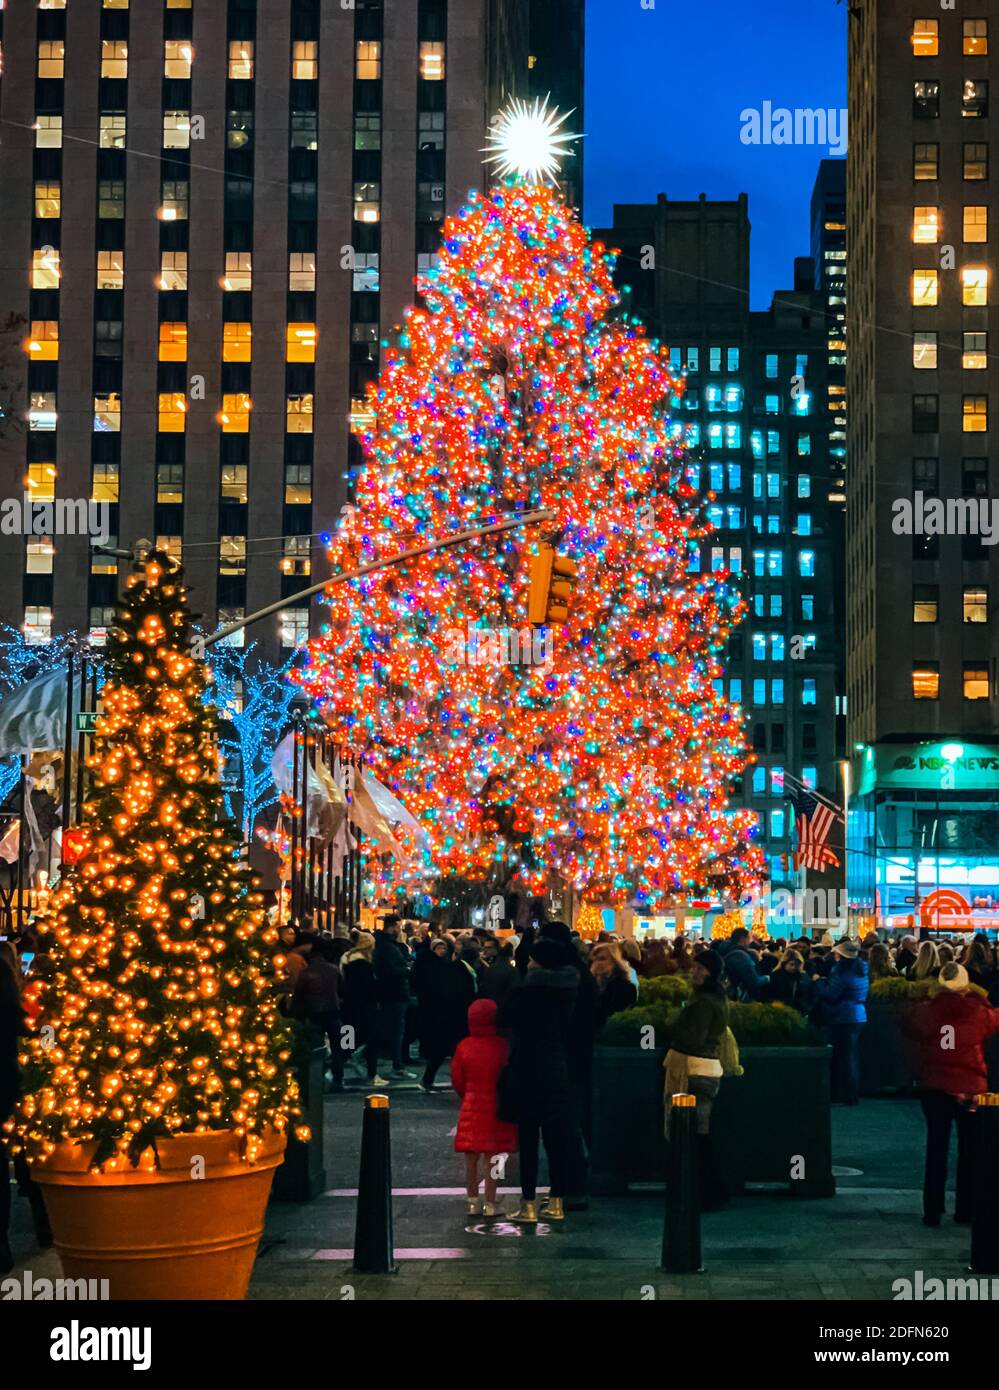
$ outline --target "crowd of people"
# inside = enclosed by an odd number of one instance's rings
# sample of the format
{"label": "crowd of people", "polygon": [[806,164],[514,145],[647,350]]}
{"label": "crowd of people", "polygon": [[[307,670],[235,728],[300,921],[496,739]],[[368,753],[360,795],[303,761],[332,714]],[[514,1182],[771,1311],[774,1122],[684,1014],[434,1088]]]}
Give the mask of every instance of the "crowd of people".
{"label": "crowd of people", "polygon": [[[682,1091],[695,1096],[700,1196],[704,1209],[723,1206],[729,1195],[711,1137],[711,1110],[725,1076],[741,1072],[729,1020],[730,1002],[779,1003],[825,1029],[832,1045],[832,1098],[846,1106],[858,1103],[858,1045],[871,981],[895,977],[926,984],[905,1025],[918,1054],[922,1104],[927,1128],[924,1221],[937,1226],[943,1213],[950,1135],[956,1129],[958,1141],[956,1220],[969,1220],[971,1184],[970,1113],[974,1097],[988,1088],[984,1044],[999,1028],[999,966],[995,947],[983,934],[963,941],[840,937],[760,939],[742,927],[721,941],[618,938],[606,931],[590,942],[548,916],[537,899],[515,931],[448,930],[441,919],[423,922],[386,914],[376,932],[339,926],[331,933],[302,925],[281,927],[279,964],[285,1014],[326,1038],[331,1090],[343,1091],[348,1078],[374,1090],[415,1079],[427,1094],[435,1092],[441,1068],[450,1057],[450,1084],[461,1100],[454,1147],[465,1158],[467,1211],[491,1219],[502,1213],[497,1191],[510,1155],[519,1156],[521,1200],[510,1219],[529,1224],[587,1207],[593,1049],[608,1019],[638,1003],[640,981],[679,975],[689,984],[664,1062],[665,1133],[669,1135],[670,1096]],[[18,1040],[25,1027],[24,983],[47,960],[48,938],[35,927],[17,945],[0,941],[0,1126],[11,1115],[19,1093]],[[23,1161],[15,1161],[13,1174],[31,1205],[39,1244],[52,1242],[43,1202]],[[13,1266],[6,1235],[10,1210],[9,1164],[0,1140],[0,1273]],[[548,1159],[549,1198],[539,1207],[537,1197],[541,1148]]]}

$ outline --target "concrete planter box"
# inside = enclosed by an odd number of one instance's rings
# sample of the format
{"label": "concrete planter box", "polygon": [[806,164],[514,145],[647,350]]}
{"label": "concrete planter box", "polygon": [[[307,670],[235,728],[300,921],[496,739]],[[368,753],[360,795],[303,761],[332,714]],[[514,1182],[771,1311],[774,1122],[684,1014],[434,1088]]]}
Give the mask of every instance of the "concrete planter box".
{"label": "concrete planter box", "polygon": [[[745,1076],[723,1079],[711,1119],[717,1154],[734,1191],[749,1183],[786,1183],[792,1194],[813,1197],[835,1195],[832,1172],[829,1077],[830,1048],[823,1046],[801,1047],[747,1047],[740,1049]],[[592,1189],[597,1195],[624,1191],[630,1183],[662,1181],[666,1170],[666,1148],[663,1133],[663,1051],[628,1047],[597,1046],[594,1057],[593,1134],[591,1157]],[[792,1178],[792,1166],[802,1175]]]}

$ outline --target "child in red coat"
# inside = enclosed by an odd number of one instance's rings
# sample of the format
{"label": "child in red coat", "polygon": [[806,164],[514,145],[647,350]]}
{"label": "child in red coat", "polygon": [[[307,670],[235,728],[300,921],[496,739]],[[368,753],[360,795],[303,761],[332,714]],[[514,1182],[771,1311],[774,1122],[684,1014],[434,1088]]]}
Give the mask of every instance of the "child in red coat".
{"label": "child in red coat", "polygon": [[[502,1213],[497,1201],[497,1183],[503,1172],[506,1156],[517,1149],[517,1126],[499,1120],[497,1113],[497,1079],[508,1061],[508,1042],[497,1034],[497,1004],[490,999],[478,999],[468,1009],[469,1035],[458,1046],[451,1061],[451,1082],[462,1100],[455,1138],[455,1151],[466,1155],[467,1210],[469,1215],[482,1214],[490,1218]],[[484,1204],[479,1197],[480,1167],[484,1181]]]}

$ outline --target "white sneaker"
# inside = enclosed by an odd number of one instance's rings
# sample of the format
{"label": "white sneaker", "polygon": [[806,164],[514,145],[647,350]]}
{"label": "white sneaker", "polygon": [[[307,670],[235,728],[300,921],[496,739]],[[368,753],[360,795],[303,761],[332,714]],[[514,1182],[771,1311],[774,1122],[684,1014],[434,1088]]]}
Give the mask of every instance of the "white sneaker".
{"label": "white sneaker", "polygon": [[389,1081],[377,1075],[368,1082],[368,1085],[374,1088],[385,1088],[391,1085]]}

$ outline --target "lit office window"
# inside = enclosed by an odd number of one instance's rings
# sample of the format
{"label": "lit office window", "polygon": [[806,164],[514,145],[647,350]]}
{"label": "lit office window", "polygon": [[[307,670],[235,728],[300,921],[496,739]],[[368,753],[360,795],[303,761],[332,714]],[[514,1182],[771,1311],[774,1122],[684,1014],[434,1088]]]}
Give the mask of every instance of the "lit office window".
{"label": "lit office window", "polygon": [[983,624],[988,622],[988,590],[981,587],[967,587],[963,589],[962,604],[963,622],[967,624]]}
{"label": "lit office window", "polygon": [[286,358],[287,362],[314,363],[316,359],[316,327],[314,323],[294,322],[288,324],[286,335]]}
{"label": "lit office window", "polygon": [[94,463],[92,473],[92,487],[91,494],[93,501],[119,502],[119,463],[111,463]]}
{"label": "lit office window", "polygon": [[284,541],[283,554],[280,566],[282,574],[302,577],[308,577],[311,572],[311,539],[308,535],[287,537]]}
{"label": "lit office window", "polygon": [[921,662],[914,665],[912,669],[912,690],[913,698],[919,700],[936,700],[939,695],[939,667],[937,662]]}
{"label": "lit office window", "polygon": [[966,243],[985,243],[988,239],[988,208],[984,205],[966,205],[963,210],[963,238]]}
{"label": "lit office window", "polygon": [[63,40],[39,41],[37,51],[37,75],[39,79],[62,79],[64,75],[64,68],[65,46]]}
{"label": "lit office window", "polygon": [[126,40],[110,40],[104,39],[101,46],[101,78],[125,79],[128,74],[128,45]]}
{"label": "lit office window", "polygon": [[184,469],[182,464],[161,464],[157,465],[156,476],[156,503],[162,505],[178,505],[183,503],[183,491]]}
{"label": "lit office window", "polygon": [[913,119],[938,119],[940,112],[940,104],[939,100],[940,90],[939,82],[935,80],[915,82],[913,88]]}
{"label": "lit office window", "polygon": [[810,578],[815,576],[815,552],[810,550],[802,550],[799,555],[799,572],[802,577]]}
{"label": "lit office window", "polygon": [[252,290],[252,253],[247,251],[241,252],[230,252],[226,252],[225,263],[225,273],[221,283],[226,291],[244,292]]}
{"label": "lit office window", "polygon": [[59,325],[57,320],[46,320],[42,321],[32,321],[29,337],[26,343],[26,351],[32,361],[57,361],[59,356]]}
{"label": "lit office window", "polygon": [[381,43],[377,41],[359,41],[356,45],[355,75],[358,80],[376,80],[381,78]]}
{"label": "lit office window", "polygon": [[380,219],[380,182],[366,181],[354,183],[354,220],[366,223],[377,223]]}
{"label": "lit office window", "polygon": [[161,272],[158,283],[159,290],[170,291],[184,290],[188,289],[188,256],[186,251],[164,251],[161,255]]}
{"label": "lit office window", "polygon": [[928,244],[936,244],[939,240],[941,224],[939,207],[934,206],[915,206],[913,214],[913,222],[912,239],[915,243]]}
{"label": "lit office window", "polygon": [[62,148],[63,120],[62,115],[41,115],[36,118],[35,127],[35,148]]}
{"label": "lit office window", "polygon": [[934,624],[938,621],[939,593],[938,587],[934,585],[914,585],[913,592],[913,624]]}
{"label": "lit office window", "polygon": [[924,370],[937,368],[938,362],[938,334],[934,331],[913,333],[913,347],[912,360],[914,368]]}
{"label": "lit office window", "polygon": [[936,181],[939,175],[939,143],[916,143],[913,150],[913,181]]}
{"label": "lit office window", "polygon": [[51,641],[52,631],[52,611],[50,607],[32,606],[26,606],[22,628],[28,646],[45,644]]}
{"label": "lit office window", "polygon": [[185,110],[170,110],[163,113],[162,139],[162,147],[168,149],[186,149],[190,147],[191,127],[190,111]]}
{"label": "lit office window", "polygon": [[156,538],[156,547],[164,552],[172,559],[179,563],[182,559],[182,537],[178,535],[167,535],[159,534]]}
{"label": "lit office window", "polygon": [[101,289],[122,289],[124,280],[124,251],[99,251],[97,255],[96,278],[96,288]]}
{"label": "lit office window", "polygon": [[988,432],[988,409],[987,396],[964,396],[962,406],[962,417],[963,433],[977,433]]}
{"label": "lit office window", "polygon": [[247,503],[247,467],[244,463],[235,465],[223,465],[221,472],[221,496],[225,500],[243,504]]}
{"label": "lit office window", "polygon": [[31,288],[37,290],[58,288],[61,276],[61,264],[60,251],[49,246],[32,252]]}
{"label": "lit office window", "polygon": [[49,535],[38,539],[28,539],[26,544],[25,567],[25,574],[51,574],[53,570],[53,564],[55,549],[53,541]]}
{"label": "lit office window", "polygon": [[188,324],[160,324],[160,361],[188,361]]}
{"label": "lit office window", "polygon": [[289,256],[289,283],[288,287],[290,292],[314,292],[316,288],[315,252],[291,252]]}
{"label": "lit office window", "polygon": [[222,433],[248,433],[253,402],[247,393],[223,394],[223,404],[217,420],[222,427]]}
{"label": "lit office window", "polygon": [[968,79],[963,82],[961,111],[962,117],[973,118],[985,118],[988,114],[988,83],[983,80],[972,80]]}
{"label": "lit office window", "polygon": [[817,704],[817,685],[815,677],[805,677],[801,683],[801,703],[805,706],[813,706]]}
{"label": "lit office window", "polygon": [[934,268],[921,268],[913,271],[911,298],[913,306],[922,307],[936,306],[938,302],[939,280],[939,272]]}
{"label": "lit office window", "polygon": [[32,463],[27,466],[26,485],[33,500],[38,501],[52,501],[55,497],[55,483],[58,472],[52,463]]}
{"label": "lit office window", "polygon": [[968,142],[963,145],[963,178],[968,181],[981,181],[988,179],[988,144],[980,142]]}
{"label": "lit office window", "polygon": [[185,180],[164,180],[162,187],[162,201],[159,213],[160,220],[171,222],[187,220],[189,213],[189,182]]}
{"label": "lit office window", "polygon": [[121,409],[120,396],[115,392],[95,394],[93,401],[94,414],[93,419],[93,432],[98,433],[120,433]]}
{"label": "lit office window", "polygon": [[307,607],[282,609],[278,614],[280,640],[282,648],[287,650],[303,646],[309,639],[309,611]]}
{"label": "lit office window", "polygon": [[288,395],[286,406],[286,429],[289,434],[296,433],[311,434],[313,430],[314,397],[312,393]]}
{"label": "lit office window", "polygon": [[106,113],[101,115],[99,127],[99,148],[112,148],[121,149],[125,147],[126,141],[126,117],[124,113]]}
{"label": "lit office window", "polygon": [[292,77],[296,80],[315,80],[318,75],[318,45],[316,41],[294,41],[292,48]]}
{"label": "lit office window", "polygon": [[312,471],[310,465],[288,464],[285,468],[285,483],[284,500],[286,505],[308,505],[312,502],[311,479]]}
{"label": "lit office window", "polygon": [[988,700],[990,693],[990,688],[988,667],[980,663],[965,663],[963,669],[963,695],[965,700]]}
{"label": "lit office window", "polygon": [[963,21],[963,54],[967,56],[980,56],[988,53],[988,20],[983,19],[967,19]]}
{"label": "lit office window", "polygon": [[184,433],[186,425],[187,401],[182,393],[160,393],[158,397],[158,423],[157,428],[160,433]]}
{"label": "lit office window", "polygon": [[219,570],[221,575],[246,575],[246,536],[224,535],[220,539],[220,549]]}
{"label": "lit office window", "polygon": [[124,180],[100,180],[98,186],[98,197],[97,214],[100,219],[111,220],[120,220],[124,218],[125,212],[125,185]]}
{"label": "lit office window", "polygon": [[164,44],[164,76],[168,78],[185,80],[190,78],[193,59],[193,48],[188,40],[167,39]]}
{"label": "lit office window", "polygon": [[57,182],[43,182],[39,181],[34,184],[34,214],[36,218],[45,219],[57,219],[61,217],[61,184]]}
{"label": "lit office window", "polygon": [[984,266],[968,266],[961,269],[962,295],[962,303],[967,306],[985,306],[988,302],[989,270]]}
{"label": "lit office window", "polygon": [[223,325],[223,362],[250,362],[252,358],[252,325],[248,322],[228,322]]}
{"label": "lit office window", "polygon": [[240,40],[230,42],[228,48],[228,75],[230,79],[241,80],[248,80],[254,77],[254,45],[252,41]]}
{"label": "lit office window", "polygon": [[440,81],[444,79],[445,73],[445,46],[443,42],[424,41],[420,43],[419,54],[419,69],[421,78],[428,81]]}
{"label": "lit office window", "polygon": [[911,37],[913,53],[915,57],[922,58],[939,55],[939,22],[935,19],[914,19]]}
{"label": "lit office window", "polygon": [[988,367],[987,352],[988,336],[987,332],[964,331],[963,336],[962,367],[968,370],[983,370]]}

